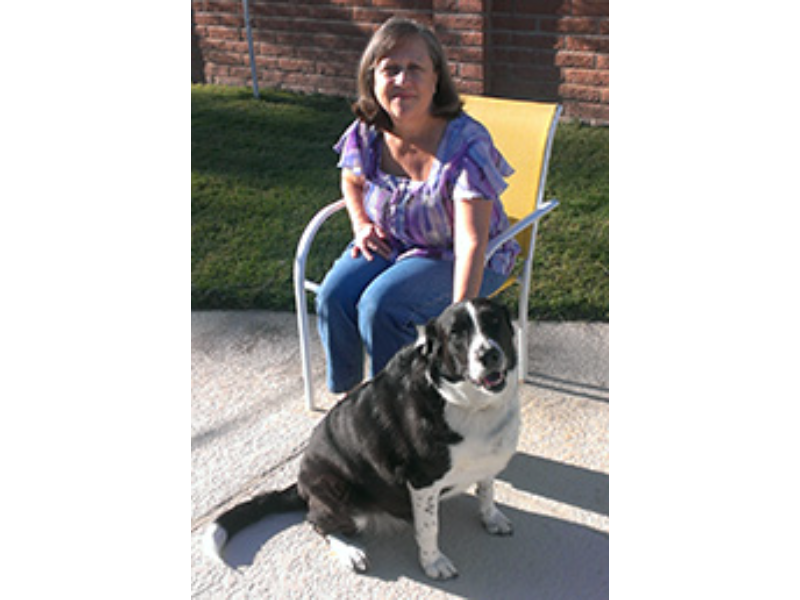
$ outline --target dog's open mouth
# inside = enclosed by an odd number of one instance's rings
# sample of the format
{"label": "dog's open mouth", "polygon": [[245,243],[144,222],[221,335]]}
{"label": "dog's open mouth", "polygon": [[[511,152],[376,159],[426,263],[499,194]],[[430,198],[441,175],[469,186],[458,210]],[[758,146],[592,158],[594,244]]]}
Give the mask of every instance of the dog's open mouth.
{"label": "dog's open mouth", "polygon": [[506,381],[505,373],[498,371],[492,371],[482,377],[479,383],[480,386],[491,392],[499,392],[504,388]]}

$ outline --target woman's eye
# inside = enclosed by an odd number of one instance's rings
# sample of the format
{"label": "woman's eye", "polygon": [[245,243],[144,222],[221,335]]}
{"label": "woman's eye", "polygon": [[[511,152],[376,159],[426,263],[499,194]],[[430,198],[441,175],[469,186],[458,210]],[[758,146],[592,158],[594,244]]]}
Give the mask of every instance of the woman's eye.
{"label": "woman's eye", "polygon": [[393,77],[397,76],[400,72],[400,67],[393,65],[389,65],[383,67],[381,71],[384,76],[389,77]]}

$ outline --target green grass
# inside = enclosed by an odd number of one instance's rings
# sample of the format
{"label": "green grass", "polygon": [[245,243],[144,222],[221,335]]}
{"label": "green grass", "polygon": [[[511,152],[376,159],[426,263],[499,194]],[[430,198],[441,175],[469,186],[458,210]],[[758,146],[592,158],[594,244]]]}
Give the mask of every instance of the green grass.
{"label": "green grass", "polygon": [[[331,147],[352,118],[346,99],[262,90],[262,100],[254,100],[250,89],[215,86],[192,86],[192,309],[255,308],[293,311],[292,266],[296,244],[306,223],[320,207],[339,197],[337,158]],[[608,129],[561,123],[554,144],[546,197],[558,197],[562,205],[544,219],[539,231],[530,312],[532,319],[607,320],[609,312],[608,237]],[[342,213],[326,224],[315,241],[308,271],[319,279],[350,238],[347,217]],[[512,309],[515,303],[512,292],[505,297]]]}

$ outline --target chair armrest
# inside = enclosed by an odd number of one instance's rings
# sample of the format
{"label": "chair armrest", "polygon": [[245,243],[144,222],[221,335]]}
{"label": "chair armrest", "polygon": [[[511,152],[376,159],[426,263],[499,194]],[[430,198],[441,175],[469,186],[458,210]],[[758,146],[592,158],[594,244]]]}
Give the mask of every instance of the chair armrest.
{"label": "chair armrest", "polygon": [[309,410],[315,410],[314,398],[312,382],[310,328],[306,291],[309,290],[315,292],[319,289],[319,284],[305,280],[306,263],[312,243],[318,231],[325,222],[336,213],[345,208],[345,200],[341,199],[326,206],[317,212],[304,229],[297,246],[294,265],[294,289],[301,359],[306,405]]}
{"label": "chair armrest", "polygon": [[533,224],[557,207],[559,203],[558,199],[553,199],[543,203],[534,211],[516,223],[489,243],[485,256],[485,261],[488,261],[495,252],[505,243]]}
{"label": "chair armrest", "polygon": [[330,204],[319,210],[309,222],[305,228],[298,243],[295,258],[295,275],[296,283],[299,283],[301,279],[305,284],[305,266],[312,243],[317,233],[323,224],[332,216],[336,213],[345,208],[345,200],[341,199]]}

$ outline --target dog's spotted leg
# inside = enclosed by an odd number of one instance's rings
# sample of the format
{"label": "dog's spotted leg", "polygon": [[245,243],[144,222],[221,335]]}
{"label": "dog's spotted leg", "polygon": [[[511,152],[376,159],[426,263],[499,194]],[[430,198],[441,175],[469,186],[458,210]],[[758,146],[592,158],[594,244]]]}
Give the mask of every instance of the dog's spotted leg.
{"label": "dog's spotted leg", "polygon": [[496,507],[494,500],[494,478],[489,478],[478,483],[477,490],[481,520],[486,530],[493,535],[511,535],[513,532],[512,522]]}
{"label": "dog's spotted leg", "polygon": [[419,489],[409,485],[412,500],[415,534],[419,549],[420,564],[427,575],[434,579],[449,579],[457,576],[458,572],[452,563],[438,548],[438,504],[441,490],[436,486]]}

